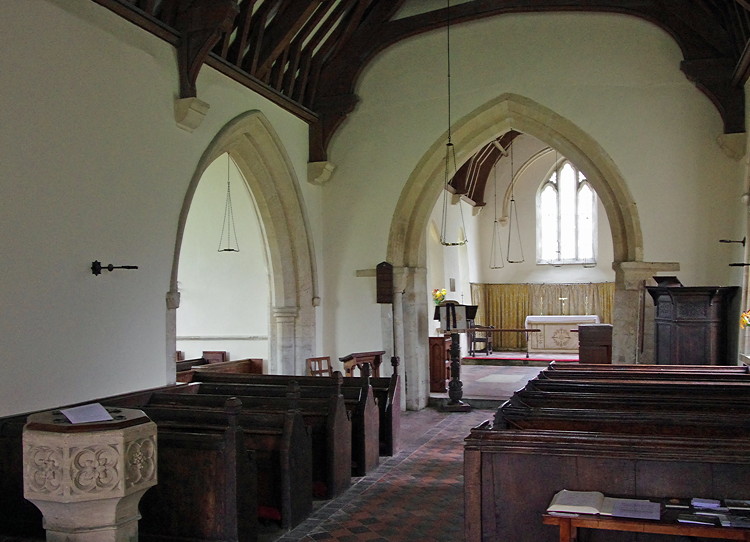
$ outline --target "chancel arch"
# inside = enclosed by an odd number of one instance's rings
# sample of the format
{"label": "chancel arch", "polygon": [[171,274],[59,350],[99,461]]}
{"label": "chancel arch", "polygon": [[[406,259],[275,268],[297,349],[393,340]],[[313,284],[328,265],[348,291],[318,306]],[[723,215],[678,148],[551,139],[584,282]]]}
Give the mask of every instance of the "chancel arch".
{"label": "chancel arch", "polygon": [[[462,163],[486,143],[511,130],[528,134],[556,149],[579,167],[595,190],[605,210],[611,229],[614,259],[613,266],[616,272],[613,357],[616,362],[632,363],[636,361],[637,339],[628,329],[638,329],[638,281],[633,277],[655,272],[660,265],[642,263],[643,245],[640,223],[635,203],[622,176],[613,161],[596,141],[573,123],[545,107],[525,97],[513,94],[504,94],[478,108],[457,122],[452,128],[452,141],[455,146],[458,165]],[[425,233],[431,212],[444,184],[444,143],[447,138],[443,134],[422,157],[406,182],[394,212],[389,236],[388,259],[403,276],[412,279],[403,281],[408,293],[395,316],[404,329],[403,342],[396,345],[396,353],[404,359],[426,360],[427,333],[421,323],[428,308],[423,294],[426,290],[424,269],[426,265]],[[409,387],[406,391],[407,408],[418,409],[426,405],[428,395],[427,363],[411,363],[404,368]]]}
{"label": "chancel arch", "polygon": [[[255,201],[266,245],[265,249],[269,268],[270,306],[257,307],[257,311],[267,311],[262,317],[270,315],[268,371],[272,373],[287,374],[305,374],[304,360],[313,355],[315,331],[314,308],[317,292],[313,250],[296,175],[287,153],[268,119],[260,111],[249,111],[231,120],[216,136],[204,152],[196,168],[186,195],[180,215],[167,304],[168,347],[174,348],[176,337],[175,312],[179,306],[178,274],[180,253],[188,215],[197,186],[206,168],[219,156],[227,152],[241,173]],[[174,380],[174,364],[168,370],[168,379]]]}

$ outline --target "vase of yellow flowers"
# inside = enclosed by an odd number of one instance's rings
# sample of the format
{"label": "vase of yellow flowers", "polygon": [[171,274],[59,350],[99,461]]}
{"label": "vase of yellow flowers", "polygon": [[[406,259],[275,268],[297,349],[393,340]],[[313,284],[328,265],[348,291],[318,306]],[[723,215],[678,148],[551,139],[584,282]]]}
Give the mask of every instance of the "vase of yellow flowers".
{"label": "vase of yellow flowers", "polygon": [[437,288],[432,290],[432,295],[435,305],[438,305],[444,301],[447,293],[446,289],[437,289]]}
{"label": "vase of yellow flowers", "polygon": [[740,318],[740,327],[743,329],[749,325],[750,325],[750,309],[746,311],[741,313]]}

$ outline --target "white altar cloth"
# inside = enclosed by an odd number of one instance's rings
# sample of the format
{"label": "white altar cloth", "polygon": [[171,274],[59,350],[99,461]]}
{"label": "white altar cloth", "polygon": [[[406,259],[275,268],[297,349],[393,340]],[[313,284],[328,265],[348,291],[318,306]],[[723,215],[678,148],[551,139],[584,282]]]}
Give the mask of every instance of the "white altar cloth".
{"label": "white altar cloth", "polygon": [[578,353],[578,334],[576,330],[579,324],[596,324],[601,322],[597,315],[530,315],[525,318],[525,329],[541,329],[541,332],[528,333],[527,349],[528,353]]}

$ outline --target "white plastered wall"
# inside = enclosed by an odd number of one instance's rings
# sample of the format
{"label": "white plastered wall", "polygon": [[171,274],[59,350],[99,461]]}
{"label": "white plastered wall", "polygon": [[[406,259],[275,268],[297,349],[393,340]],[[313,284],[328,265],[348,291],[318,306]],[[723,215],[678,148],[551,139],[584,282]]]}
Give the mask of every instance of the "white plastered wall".
{"label": "white plastered wall", "polygon": [[[179,88],[174,48],[92,1],[32,0],[21,2],[0,2],[0,33],[9,47],[5,48],[0,87],[4,113],[0,129],[0,221],[2,225],[3,282],[0,286],[0,335],[3,347],[2,374],[0,381],[0,416],[52,407],[165,384],[175,375],[170,363],[165,299],[170,289],[178,226],[186,195],[201,157],[222,127],[243,112],[260,109],[280,141],[296,179],[306,178],[308,130],[306,123],[205,66],[197,80],[198,96],[211,106],[201,126],[191,133],[176,126],[173,103]],[[139,266],[139,270],[117,270],[94,277],[89,268],[94,259],[106,264]],[[317,202],[316,188],[300,182],[301,199]]]}
{"label": "white plastered wall", "polygon": [[[258,358],[269,360],[270,279],[266,252],[267,248],[255,202],[244,178],[226,153],[213,162],[203,174],[192,200],[181,247],[178,286],[180,294],[180,306],[177,312],[177,350],[182,350],[187,360],[200,357],[203,351],[221,350],[227,352],[229,359]],[[228,176],[230,180],[231,223],[225,214]],[[218,250],[228,245],[240,249],[236,252]]]}

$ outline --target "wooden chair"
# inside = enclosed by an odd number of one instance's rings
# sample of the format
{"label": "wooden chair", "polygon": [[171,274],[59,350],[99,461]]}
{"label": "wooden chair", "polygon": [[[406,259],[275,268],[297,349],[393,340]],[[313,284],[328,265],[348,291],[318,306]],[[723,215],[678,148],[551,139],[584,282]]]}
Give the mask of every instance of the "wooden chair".
{"label": "wooden chair", "polygon": [[482,352],[489,356],[493,353],[492,336],[492,332],[482,331],[494,329],[494,326],[484,326],[475,324],[472,319],[469,323],[468,341],[469,349],[469,356],[473,356],[477,353]]}
{"label": "wooden chair", "polygon": [[308,374],[310,376],[332,376],[332,372],[330,356],[322,356],[318,357],[306,358]]}

